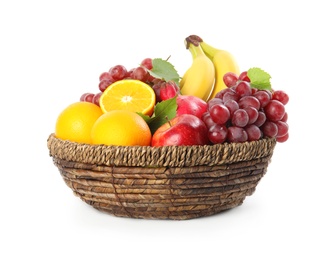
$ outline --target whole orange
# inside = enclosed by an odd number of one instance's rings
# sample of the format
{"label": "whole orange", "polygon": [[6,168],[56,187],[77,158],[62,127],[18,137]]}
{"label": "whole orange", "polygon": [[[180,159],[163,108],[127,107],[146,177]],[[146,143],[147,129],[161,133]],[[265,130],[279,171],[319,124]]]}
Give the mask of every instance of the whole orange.
{"label": "whole orange", "polygon": [[103,115],[98,118],[93,127],[91,133],[92,143],[95,144],[113,145],[132,146],[146,146],[150,145],[151,141],[151,132],[149,127],[145,120],[141,116],[134,112],[126,110],[113,110],[103,114]]}
{"label": "whole orange", "polygon": [[103,113],[99,106],[89,102],[76,102],[66,107],[59,115],[56,122],[55,131],[55,136],[60,139],[75,142],[91,144],[91,130],[93,125],[96,121]]}

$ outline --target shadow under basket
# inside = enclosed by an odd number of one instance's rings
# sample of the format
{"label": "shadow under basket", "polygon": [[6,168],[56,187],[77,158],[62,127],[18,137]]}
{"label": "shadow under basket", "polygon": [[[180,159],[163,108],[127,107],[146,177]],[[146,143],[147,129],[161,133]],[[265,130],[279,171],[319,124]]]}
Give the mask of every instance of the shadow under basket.
{"label": "shadow under basket", "polygon": [[121,217],[152,219],[166,219],[183,220],[213,215],[225,210],[240,206],[246,197],[253,194],[257,185],[266,172],[276,144],[276,140],[267,138],[252,142],[238,143],[227,143],[215,145],[197,146],[169,146],[163,147],[90,145],[61,140],[50,134],[47,141],[49,151],[54,163],[65,182],[79,198],[96,209]]}

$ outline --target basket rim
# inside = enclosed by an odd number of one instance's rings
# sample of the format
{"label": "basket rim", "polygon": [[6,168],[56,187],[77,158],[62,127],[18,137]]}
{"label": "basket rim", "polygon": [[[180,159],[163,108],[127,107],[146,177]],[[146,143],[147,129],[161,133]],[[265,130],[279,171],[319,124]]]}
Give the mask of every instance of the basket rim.
{"label": "basket rim", "polygon": [[52,132],[47,139],[47,145],[49,152],[49,156],[55,158],[68,161],[99,165],[110,166],[170,167],[214,166],[215,165],[229,164],[241,161],[247,161],[264,157],[272,156],[276,143],[276,138],[263,138],[257,141],[238,143],[227,143],[210,145],[180,146],[165,146],[161,147],[141,146],[113,146],[88,144],[73,142],[66,140],[62,140],[56,137]]}

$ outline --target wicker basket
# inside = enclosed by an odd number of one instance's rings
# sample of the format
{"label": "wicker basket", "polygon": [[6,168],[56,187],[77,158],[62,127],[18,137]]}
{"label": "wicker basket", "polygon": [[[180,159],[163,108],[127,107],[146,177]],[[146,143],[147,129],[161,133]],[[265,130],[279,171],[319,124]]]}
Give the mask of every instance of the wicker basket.
{"label": "wicker basket", "polygon": [[233,208],[242,204],[246,196],[252,195],[257,185],[266,172],[276,144],[276,139],[263,139],[253,142],[199,146],[139,147],[89,145],[60,140],[51,134],[46,142],[54,163],[58,168],[66,184],[72,189],[75,194],[88,204],[99,210],[121,217],[152,219],[174,219],[178,220],[189,219],[212,215],[225,210]]}

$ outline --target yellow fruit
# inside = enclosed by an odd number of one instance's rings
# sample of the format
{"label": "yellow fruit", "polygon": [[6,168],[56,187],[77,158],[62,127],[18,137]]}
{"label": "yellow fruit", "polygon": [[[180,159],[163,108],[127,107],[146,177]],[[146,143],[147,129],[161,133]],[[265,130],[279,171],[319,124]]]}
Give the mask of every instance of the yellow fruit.
{"label": "yellow fruit", "polygon": [[206,101],[208,101],[214,98],[218,92],[219,92],[223,89],[227,88],[223,80],[223,76],[228,72],[232,72],[238,75],[240,74],[239,66],[234,57],[230,52],[223,50],[215,48],[212,46],[201,40],[200,44],[204,52],[212,61],[214,65],[215,69],[215,82],[214,87],[211,93],[211,94]]}
{"label": "yellow fruit", "polygon": [[188,69],[183,76],[180,82],[180,90],[182,95],[190,95],[195,96],[202,99],[206,101],[212,90],[214,85],[215,79],[215,70],[214,65],[211,60],[207,57],[199,44],[195,44],[187,37],[185,41],[186,46],[192,55],[192,63]]}
{"label": "yellow fruit", "polygon": [[99,100],[99,104],[103,112],[105,113],[112,110],[126,110],[134,112],[139,112],[149,116],[153,114],[156,98],[155,93],[153,89],[147,84],[138,80],[128,79],[124,79],[113,83],[104,91]]}
{"label": "yellow fruit", "polygon": [[93,144],[115,145],[128,146],[146,146],[150,145],[151,141],[151,132],[149,127],[145,120],[139,115],[137,113],[126,110],[113,110],[103,114],[95,123],[92,129],[91,134]]}
{"label": "yellow fruit", "polygon": [[75,142],[91,144],[91,130],[93,125],[96,121],[103,113],[99,106],[89,102],[78,102],[71,104],[62,111],[59,115],[56,122],[55,131],[55,136],[60,139]]}

